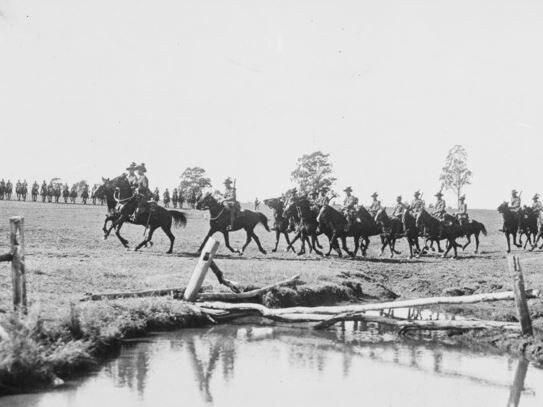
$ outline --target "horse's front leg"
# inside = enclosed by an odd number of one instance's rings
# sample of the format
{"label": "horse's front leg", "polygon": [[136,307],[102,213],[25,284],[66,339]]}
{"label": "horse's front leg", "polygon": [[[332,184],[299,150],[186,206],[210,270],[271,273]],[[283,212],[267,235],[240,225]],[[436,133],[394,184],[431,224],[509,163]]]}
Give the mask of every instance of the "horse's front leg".
{"label": "horse's front leg", "polygon": [[470,243],[471,243],[471,239],[470,234],[466,234],[467,241],[465,245],[462,246],[462,247],[463,252]]}
{"label": "horse's front leg", "polygon": [[121,243],[125,248],[129,248],[128,242],[127,240],[123,238],[120,234],[120,230],[125,220],[124,215],[120,215],[122,216],[116,221],[112,223],[112,228],[114,224],[115,226],[115,234],[118,238]]}
{"label": "horse's front leg", "polygon": [[342,246],[343,250],[352,258],[354,258],[354,253],[352,252],[348,249],[346,241],[346,237],[344,236],[341,237]]}
{"label": "horse's front leg", "polygon": [[241,252],[239,251],[241,250],[237,250],[233,249],[230,245],[229,238],[229,232],[227,231],[222,231],[223,234],[225,245],[232,253],[236,253],[240,255],[243,253]]}
{"label": "horse's front leg", "polygon": [[201,254],[203,249],[205,245],[209,239],[216,231],[215,229],[211,228],[208,232],[202,243],[197,252],[199,254]]}
{"label": "horse's front leg", "polygon": [[[280,233],[282,233],[277,229],[275,230],[276,240],[274,249],[272,249],[272,252],[276,252],[277,250],[278,245],[280,237]],[[287,241],[288,243],[288,240]]]}
{"label": "horse's front leg", "polygon": [[335,230],[334,230],[330,236],[329,239],[329,249],[325,256],[328,257],[331,255],[331,252],[334,247],[334,244],[337,244],[336,239],[337,234]]}

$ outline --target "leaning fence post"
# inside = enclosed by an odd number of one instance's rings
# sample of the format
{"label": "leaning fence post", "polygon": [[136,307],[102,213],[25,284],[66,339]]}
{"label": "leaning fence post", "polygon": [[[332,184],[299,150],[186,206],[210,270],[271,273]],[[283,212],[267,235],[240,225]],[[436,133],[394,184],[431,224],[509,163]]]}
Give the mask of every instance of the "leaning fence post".
{"label": "leaning fence post", "polygon": [[187,301],[194,301],[197,297],[199,291],[201,287],[207,272],[213,260],[213,258],[219,246],[219,242],[211,238],[210,238],[203,249],[198,261],[184,294],[184,299]]}
{"label": "leaning fence post", "polygon": [[509,255],[508,258],[508,263],[509,271],[513,278],[513,288],[518,318],[521,326],[521,331],[523,335],[528,335],[533,336],[533,332],[531,319],[527,303],[524,282],[520,260],[517,256]]}
{"label": "leaning fence post", "polygon": [[26,278],[25,273],[24,233],[24,217],[10,217],[10,236],[12,263],[12,272],[13,300],[14,310],[26,314],[27,310]]}

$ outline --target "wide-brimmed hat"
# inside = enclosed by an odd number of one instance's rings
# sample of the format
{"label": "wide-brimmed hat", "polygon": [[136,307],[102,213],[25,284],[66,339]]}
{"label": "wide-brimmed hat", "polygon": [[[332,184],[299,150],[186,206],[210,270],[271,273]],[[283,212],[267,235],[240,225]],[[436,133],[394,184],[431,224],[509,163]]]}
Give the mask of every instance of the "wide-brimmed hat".
{"label": "wide-brimmed hat", "polygon": [[402,196],[400,195],[399,194],[396,198],[396,199],[401,201],[402,200]]}
{"label": "wide-brimmed hat", "polygon": [[465,195],[462,195],[458,198],[461,200],[465,200],[466,196],[465,198]]}
{"label": "wide-brimmed hat", "polygon": [[533,200],[538,200],[540,197],[541,196],[537,193],[533,196]]}
{"label": "wide-brimmed hat", "polygon": [[141,163],[141,164],[134,167],[134,170],[138,171],[142,170],[141,171],[145,173],[146,172],[147,172],[146,168],[144,163]]}
{"label": "wide-brimmed hat", "polygon": [[376,192],[375,192],[370,196],[374,198],[378,197],[378,193]]}
{"label": "wide-brimmed hat", "polygon": [[233,182],[229,176],[224,182],[224,185],[231,185]]}
{"label": "wide-brimmed hat", "polygon": [[416,192],[415,190],[414,196],[416,197],[421,195],[421,193],[418,189]]}
{"label": "wide-brimmed hat", "polygon": [[519,192],[517,190],[513,189],[511,193],[513,195],[517,194]]}
{"label": "wide-brimmed hat", "polygon": [[128,170],[134,170],[136,168],[137,164],[134,162],[133,162],[125,169]]}
{"label": "wide-brimmed hat", "polygon": [[344,190],[344,192],[352,192],[352,188],[351,186],[347,186]]}
{"label": "wide-brimmed hat", "polygon": [[444,194],[440,191],[438,192],[433,196],[439,197],[442,197],[443,195]]}

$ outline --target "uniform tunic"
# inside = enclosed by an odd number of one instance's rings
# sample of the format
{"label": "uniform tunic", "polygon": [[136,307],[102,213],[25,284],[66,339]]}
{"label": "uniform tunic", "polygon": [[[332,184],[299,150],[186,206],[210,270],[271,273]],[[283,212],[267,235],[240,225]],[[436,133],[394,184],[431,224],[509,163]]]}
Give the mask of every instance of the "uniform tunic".
{"label": "uniform tunic", "polygon": [[344,211],[348,211],[355,210],[358,203],[358,198],[352,195],[345,197],[343,204],[343,209]]}
{"label": "uniform tunic", "polygon": [[445,200],[441,199],[439,199],[436,203],[433,213],[434,216],[441,218],[446,214],[446,204]]}
{"label": "uniform tunic", "polygon": [[410,206],[411,210],[415,212],[415,213],[419,212],[423,209],[425,208],[425,203],[422,199],[418,198],[415,198],[412,202]]}
{"label": "uniform tunic", "polygon": [[374,200],[370,206],[369,205],[368,211],[374,215],[375,216],[382,208],[381,202],[378,200]]}
{"label": "uniform tunic", "polygon": [[511,198],[510,209],[515,212],[518,212],[521,208],[521,201],[520,197],[516,196],[518,197],[513,197]]}
{"label": "uniform tunic", "polygon": [[393,210],[392,216],[397,218],[401,218],[405,212],[406,208],[407,210],[407,205],[402,202],[398,202],[400,203],[397,203]]}

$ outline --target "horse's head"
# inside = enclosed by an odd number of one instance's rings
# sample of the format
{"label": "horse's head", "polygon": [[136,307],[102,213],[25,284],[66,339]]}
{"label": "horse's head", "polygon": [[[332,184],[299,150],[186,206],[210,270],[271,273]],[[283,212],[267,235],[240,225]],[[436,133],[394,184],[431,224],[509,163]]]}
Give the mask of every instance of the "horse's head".
{"label": "horse's head", "polygon": [[284,211],[284,206],[283,201],[279,198],[272,198],[268,199],[264,199],[264,204],[273,210],[275,219],[276,218],[281,217]]}
{"label": "horse's head", "polygon": [[422,208],[417,214],[415,220],[416,218],[416,226],[419,228],[423,227],[425,225],[427,218],[428,214],[424,208]]}
{"label": "horse's head", "polygon": [[504,201],[501,205],[498,206],[497,211],[502,214],[509,212],[509,206],[508,202]]}
{"label": "horse's head", "polygon": [[382,223],[387,221],[388,220],[388,216],[385,210],[386,209],[380,209],[376,214],[374,219],[376,223]]}
{"label": "horse's head", "polygon": [[210,192],[205,193],[207,194],[201,195],[198,197],[196,204],[196,209],[201,210],[205,210],[209,209],[210,206],[217,203],[217,202]]}

